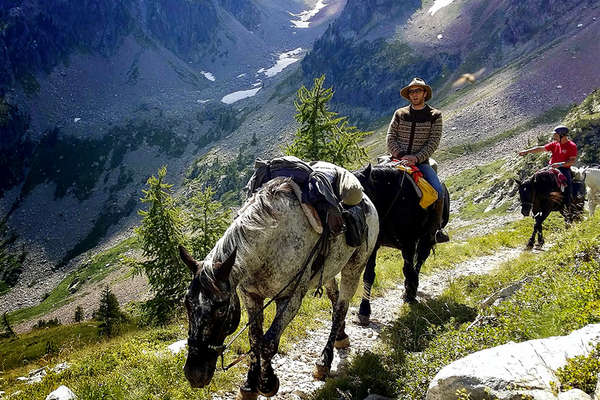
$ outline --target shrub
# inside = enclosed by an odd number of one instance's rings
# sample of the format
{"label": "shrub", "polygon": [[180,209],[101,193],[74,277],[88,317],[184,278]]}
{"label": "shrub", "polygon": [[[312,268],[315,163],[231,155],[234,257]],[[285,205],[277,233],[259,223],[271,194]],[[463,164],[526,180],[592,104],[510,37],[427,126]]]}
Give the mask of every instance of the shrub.
{"label": "shrub", "polygon": [[102,293],[99,309],[95,312],[95,318],[101,323],[99,326],[99,331],[100,335],[112,336],[120,332],[121,324],[125,319],[125,315],[121,312],[117,298],[112,292],[108,286],[106,286]]}
{"label": "shrub", "polygon": [[563,367],[559,368],[556,372],[557,378],[558,376],[563,391],[567,391],[576,388],[581,390],[590,395],[594,393],[597,383],[600,370],[600,344],[598,344],[592,352],[587,356],[577,356],[567,360],[567,364]]}
{"label": "shrub", "polygon": [[75,322],[80,322],[84,320],[84,314],[83,309],[81,305],[77,306],[75,311],[74,318]]}

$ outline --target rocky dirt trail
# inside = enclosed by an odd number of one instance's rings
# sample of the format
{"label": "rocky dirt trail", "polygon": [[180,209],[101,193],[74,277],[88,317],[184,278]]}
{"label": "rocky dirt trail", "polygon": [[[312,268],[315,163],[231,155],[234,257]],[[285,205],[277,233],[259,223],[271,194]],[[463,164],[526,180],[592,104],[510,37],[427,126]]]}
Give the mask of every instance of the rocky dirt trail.
{"label": "rocky dirt trail", "polygon": [[[322,386],[323,382],[315,381],[312,376],[313,367],[328,337],[330,322],[322,319],[321,327],[307,333],[307,338],[299,342],[285,355],[278,354],[273,361],[274,367],[281,383],[279,393],[271,400],[296,400],[303,399]],[[385,328],[390,327],[398,316],[403,300],[404,289],[401,281],[395,287],[385,292],[383,296],[374,299],[371,304],[372,308],[371,322],[368,327],[362,327],[355,323],[358,311],[357,307],[350,307],[346,331],[350,338],[351,348],[335,351],[331,374],[334,375],[344,370],[355,355],[374,350],[381,344],[380,334]],[[453,269],[436,271],[429,275],[422,275],[418,295],[421,300],[438,296],[448,287],[453,280],[464,275],[485,274],[495,269],[503,263],[516,258],[525,250],[521,248],[503,248],[491,254],[471,259],[456,265]],[[223,400],[233,398],[236,392],[214,394],[212,400]],[[267,399],[259,396],[262,400]]]}

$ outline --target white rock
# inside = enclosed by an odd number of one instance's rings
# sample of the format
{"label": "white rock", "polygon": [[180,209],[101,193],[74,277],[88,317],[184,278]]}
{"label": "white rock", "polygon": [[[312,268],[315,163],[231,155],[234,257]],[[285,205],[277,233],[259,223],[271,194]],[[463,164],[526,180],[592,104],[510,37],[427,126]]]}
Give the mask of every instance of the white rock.
{"label": "white rock", "polygon": [[593,397],[593,400],[600,400],[600,374],[599,372],[597,379],[597,385],[595,391],[595,393]]}
{"label": "white rock", "polygon": [[173,354],[176,354],[185,349],[187,345],[187,341],[188,340],[184,339],[173,343],[167,347]]}
{"label": "white rock", "polygon": [[583,27],[583,24],[581,23],[576,26],[579,28]]}
{"label": "white rock", "polygon": [[566,364],[568,358],[589,354],[596,343],[600,342],[600,323],[585,327],[566,336],[545,338],[519,343],[511,343],[480,351],[458,360],[443,368],[430,383],[426,398],[428,400],[437,400],[456,399],[456,390],[465,389],[471,393],[471,398],[476,399],[490,397],[500,400],[512,399],[519,395],[531,395],[537,400],[556,399],[549,382],[559,382],[554,372]]}
{"label": "white rock", "polygon": [[437,37],[438,41],[439,40],[443,39],[443,34],[438,34]]}
{"label": "white rock", "polygon": [[63,385],[61,385],[54,391],[49,394],[46,398],[46,400],[70,400],[77,399],[77,396],[67,387]]}
{"label": "white rock", "polygon": [[591,397],[580,389],[573,389],[566,392],[562,392],[558,394],[558,400],[591,400]]}
{"label": "white rock", "polygon": [[58,373],[62,372],[62,371],[67,369],[71,366],[66,362],[65,362],[57,364],[52,370],[53,372]]}

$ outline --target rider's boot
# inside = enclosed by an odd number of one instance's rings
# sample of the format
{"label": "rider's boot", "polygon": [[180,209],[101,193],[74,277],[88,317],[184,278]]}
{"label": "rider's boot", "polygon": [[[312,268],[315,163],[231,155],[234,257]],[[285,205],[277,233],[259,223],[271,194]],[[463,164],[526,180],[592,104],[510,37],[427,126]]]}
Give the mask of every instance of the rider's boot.
{"label": "rider's boot", "polygon": [[434,235],[436,243],[443,243],[449,241],[449,236],[442,228],[443,219],[444,203],[444,197],[437,199],[431,206],[433,214],[434,223],[435,231],[435,235]]}

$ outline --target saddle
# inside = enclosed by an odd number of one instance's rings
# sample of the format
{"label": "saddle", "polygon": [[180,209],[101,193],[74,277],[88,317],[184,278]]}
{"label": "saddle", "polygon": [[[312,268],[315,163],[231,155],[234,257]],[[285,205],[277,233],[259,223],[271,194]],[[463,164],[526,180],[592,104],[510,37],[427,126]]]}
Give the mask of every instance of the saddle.
{"label": "saddle", "polygon": [[438,199],[438,193],[424,177],[421,171],[415,166],[408,166],[401,164],[399,160],[386,155],[378,157],[379,165],[387,166],[401,170],[405,172],[409,178],[408,180],[412,185],[419,200],[419,204],[424,210],[432,204]]}
{"label": "saddle", "polygon": [[265,183],[276,177],[290,177],[298,186],[301,192],[296,194],[309,221],[317,233],[323,234],[323,225],[328,227],[328,233],[335,235],[345,232],[347,245],[354,247],[360,246],[364,241],[366,229],[366,222],[362,202],[355,206],[345,208],[340,205],[341,195],[334,189],[336,177],[334,174],[313,169],[310,165],[296,157],[290,156],[285,156],[267,160],[256,159],[255,164],[255,171],[246,187],[248,196],[252,194]]}
{"label": "saddle", "polygon": [[535,175],[546,174],[551,174],[554,178],[556,185],[560,190],[563,193],[567,185],[567,179],[565,176],[559,169],[551,167],[546,167],[536,172]]}

